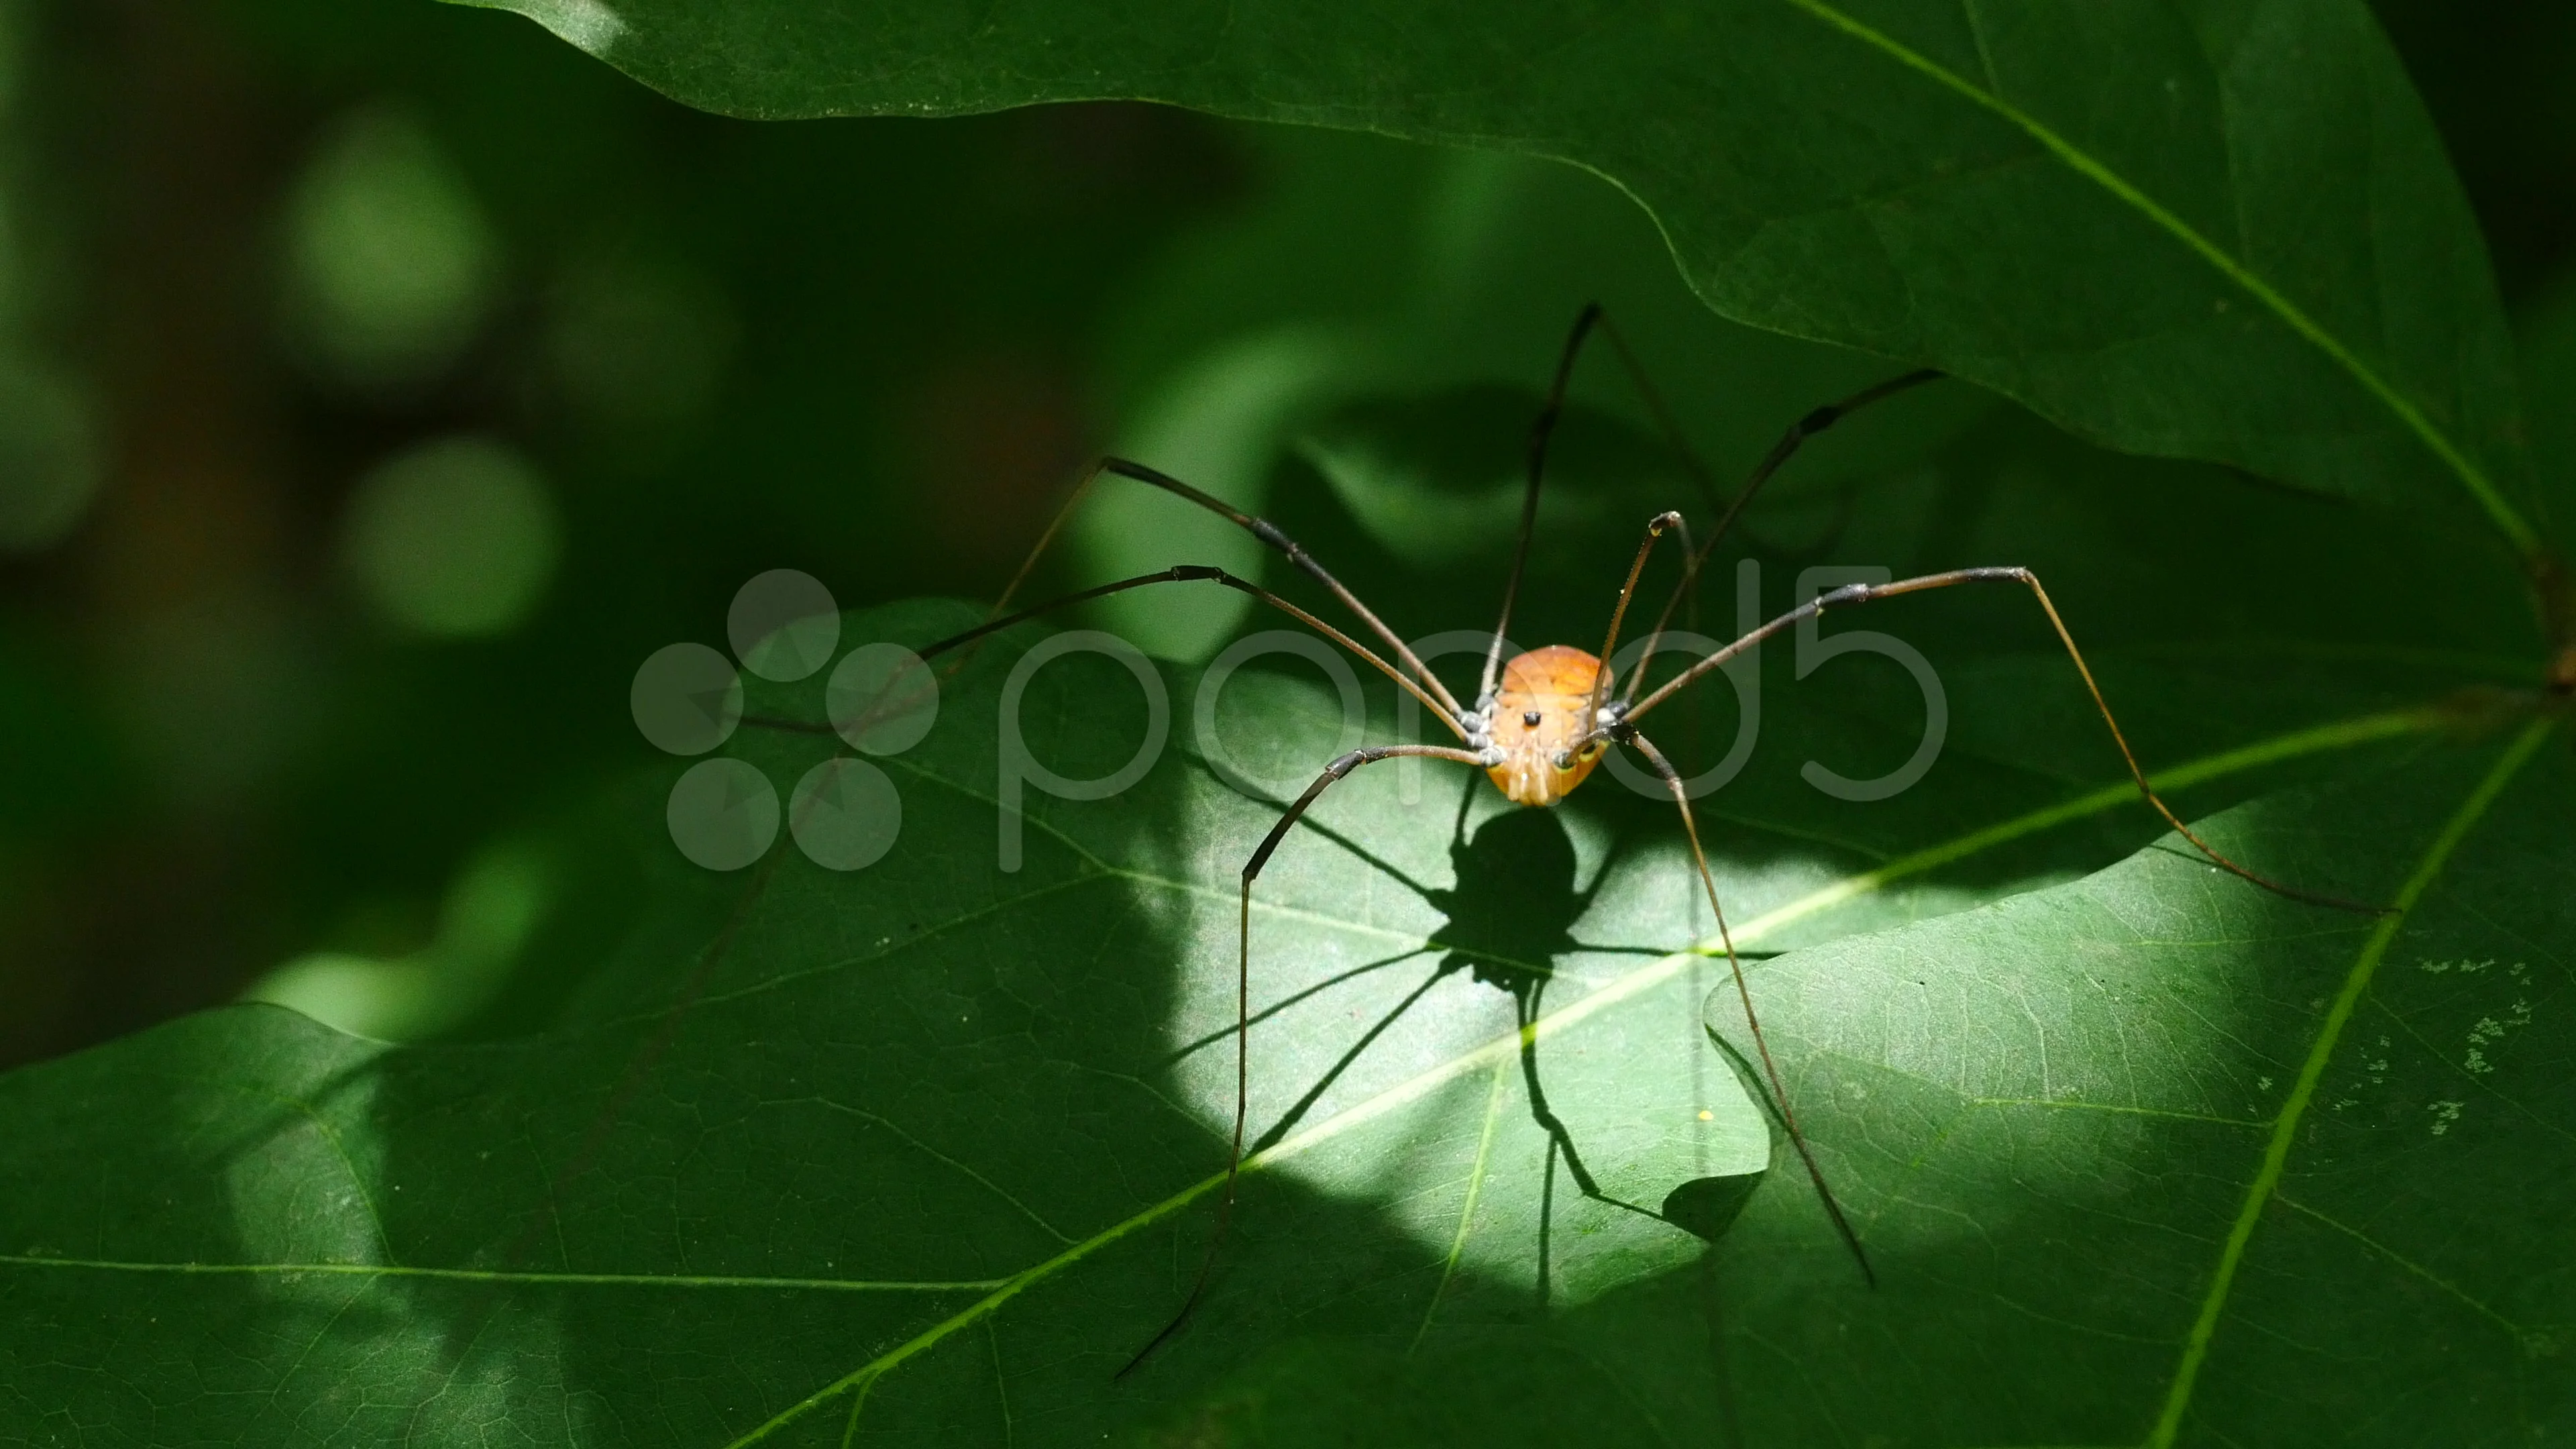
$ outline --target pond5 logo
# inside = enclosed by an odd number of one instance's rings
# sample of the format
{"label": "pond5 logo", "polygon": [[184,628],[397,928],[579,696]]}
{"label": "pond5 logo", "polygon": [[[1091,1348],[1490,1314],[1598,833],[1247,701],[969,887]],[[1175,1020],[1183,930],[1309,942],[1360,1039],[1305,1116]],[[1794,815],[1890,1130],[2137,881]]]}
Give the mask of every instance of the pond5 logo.
{"label": "pond5 logo", "polygon": [[[865,760],[842,754],[812,767],[790,789],[783,812],[776,785],[754,764],[731,757],[705,758],[682,774],[667,799],[665,818],[672,841],[689,860],[709,870],[736,871],[760,859],[774,845],[782,819],[801,853],[828,870],[855,871],[876,863],[891,849],[903,825],[901,798],[886,772]],[[655,652],[639,667],[630,689],[630,714],[647,741],[676,756],[706,755],[728,740],[744,719],[744,682],[732,658],[701,643],[676,643]],[[758,574],[739,589],[728,613],[728,640],[743,669],[769,681],[788,683],[810,678],[832,660],[840,639],[840,613],[830,591],[810,574],[783,569]],[[899,645],[873,642],[842,655],[825,685],[829,728],[854,750],[890,757],[916,746],[938,717],[939,680],[919,656]]]}
{"label": "pond5 logo", "polygon": [[[1065,800],[1096,801],[1124,792],[1151,771],[1172,736],[1175,714],[1162,672],[1130,643],[1098,630],[1074,630],[1041,638],[1014,662],[1000,689],[996,764],[997,866],[1006,873],[1022,869],[1024,804],[1032,791]],[[707,757],[682,774],[667,799],[666,820],[673,841],[687,858],[710,870],[736,871],[764,857],[783,823],[803,854],[829,870],[858,871],[885,857],[901,832],[903,807],[892,779],[867,760],[840,754],[805,771],[782,804],[776,785],[757,766],[735,757]],[[1037,670],[1074,652],[1105,655],[1127,668],[1142,691],[1147,714],[1144,738],[1118,770],[1093,779],[1062,776],[1036,759],[1019,726],[1022,698]],[[827,725],[800,719],[754,719],[755,724],[797,732],[834,734],[860,754],[891,757],[917,746],[940,714],[940,676],[913,650],[879,641],[842,654],[824,689]],[[733,659],[702,644],[680,643],[655,651],[635,674],[629,702],[638,729],[657,747],[681,756],[708,755],[744,721],[744,680]],[[766,680],[790,683],[816,676],[839,648],[840,614],[830,591],[809,574],[783,569],[759,574],[739,589],[728,615],[728,637],[742,668]],[[1286,803],[1325,765],[1324,755],[1284,779],[1256,779],[1237,765],[1219,737],[1217,699],[1237,669],[1263,654],[1296,654],[1321,668],[1338,690],[1342,718],[1337,755],[1359,747],[1370,719],[1350,661],[1310,635],[1273,629],[1238,639],[1198,673],[1188,715],[1200,762],[1245,794]],[[1729,655],[1718,667],[1736,694],[1737,737],[1714,766],[1676,782],[1693,799],[1723,788],[1746,765],[1760,731],[1763,618],[1759,564],[1745,559],[1738,565],[1735,642],[1670,629],[1634,639],[1611,659],[1611,676],[1629,675],[1652,648],[1677,659]],[[1923,733],[1908,760],[1886,775],[1853,780],[1809,759],[1799,773],[1815,790],[1845,801],[1877,801],[1902,793],[1927,774],[1947,738],[1948,706],[1942,683],[1925,656],[1889,634],[1847,630],[1825,637],[1812,610],[1796,619],[1793,641],[1799,679],[1844,653],[1881,653],[1911,673],[1924,701]],[[1482,631],[1450,631],[1410,642],[1411,658],[1428,660],[1459,654],[1515,656],[1519,647]],[[1795,586],[1802,605],[1848,583],[1884,584],[1894,576],[1885,568],[1819,567],[1802,571]],[[1672,786],[1613,751],[1606,759],[1610,774],[1647,799],[1667,800]],[[1400,737],[1417,738],[1421,723],[1415,698],[1399,689],[1393,701]],[[1417,776],[1401,773],[1399,796],[1409,806],[1421,799]]]}

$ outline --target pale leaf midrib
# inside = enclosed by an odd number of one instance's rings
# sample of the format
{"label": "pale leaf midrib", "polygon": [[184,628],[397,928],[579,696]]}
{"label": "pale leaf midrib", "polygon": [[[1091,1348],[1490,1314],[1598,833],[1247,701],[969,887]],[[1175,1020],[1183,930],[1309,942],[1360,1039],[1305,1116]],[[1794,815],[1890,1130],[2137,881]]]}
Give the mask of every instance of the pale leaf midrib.
{"label": "pale leaf midrib", "polygon": [[[550,1273],[351,1264],[190,1264],[0,1254],[0,1266],[198,1275],[301,1274],[447,1279],[507,1284],[792,1289],[875,1292],[985,1292],[988,1296],[815,1393],[737,1442],[747,1445],[856,1385],[871,1381],[953,1332],[995,1311],[1019,1292],[1099,1248],[1180,1210],[1223,1183],[1217,1173],[1005,1280],[941,1283],[793,1278]],[[1253,1172],[1372,1120],[1478,1065],[1508,1058],[1524,1036],[1551,1035],[1656,985],[1716,946],[1712,940],[1696,952],[1669,955],[1543,1018],[1527,1031],[1490,1042],[1291,1137],[1245,1163]],[[1738,944],[1749,944],[1781,926],[1980,851],[2131,799],[2132,787],[2122,783],[1982,829],[1828,886],[1746,922],[1737,932]],[[2366,715],[2296,731],[2176,766],[2151,776],[2162,789],[2178,788],[2307,753],[2359,746],[2379,739],[2435,728],[2444,717],[2437,711],[2415,710]],[[1046,889],[1091,883],[1103,876],[1079,876]]]}
{"label": "pale leaf midrib", "polygon": [[[1504,1037],[1499,1037],[1406,1079],[1243,1160],[1243,1172],[1256,1172],[1366,1125],[1480,1066],[1505,1062],[1526,1043],[1561,1033],[1589,1017],[1654,988],[1719,948],[1714,939],[1693,950],[1664,956]],[[744,1449],[843,1393],[869,1385],[913,1356],[998,1309],[1030,1286],[1106,1246],[1185,1208],[1223,1185],[1226,1175],[1219,1171],[1013,1277],[997,1291],[817,1390],[727,1447]],[[2304,729],[2155,773],[2150,777],[2164,789],[2318,750],[2352,747],[2397,734],[2433,728],[2443,718],[2437,711],[2415,710],[2373,714]],[[1738,948],[1796,920],[1902,878],[1952,862],[1967,853],[1954,843],[1920,851],[1746,921],[1733,932]],[[1983,849],[2064,822],[2072,805],[2089,804],[2099,810],[2133,797],[2134,787],[2124,783],[1963,836]]]}
{"label": "pale leaf midrib", "polygon": [[2170,1449],[2179,1432],[2253,1231],[2285,1172],[2295,1133],[2346,1025],[2367,990],[2386,951],[2456,851],[2513,778],[2555,730],[2557,721],[2545,717],[2532,721],[2498,758],[2442,827],[2401,886],[2392,907],[2373,930],[2328,1010],[2300,1072],[2275,1122],[2259,1166],[2236,1215],[2155,1422],[2146,1439],[2146,1449]]}

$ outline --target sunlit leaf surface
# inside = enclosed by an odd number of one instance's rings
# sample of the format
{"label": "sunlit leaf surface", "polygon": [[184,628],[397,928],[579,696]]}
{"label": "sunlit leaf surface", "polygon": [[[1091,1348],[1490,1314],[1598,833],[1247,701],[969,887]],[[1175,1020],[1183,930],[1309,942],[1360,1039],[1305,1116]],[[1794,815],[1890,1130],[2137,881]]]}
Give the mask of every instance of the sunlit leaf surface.
{"label": "sunlit leaf surface", "polygon": [[[869,872],[836,876],[787,849],[733,877],[696,872],[653,836],[655,798],[623,799],[628,932],[532,1038],[404,1049],[344,1038],[272,1007],[207,1014],[5,1081],[0,1106],[28,1181],[7,1205],[8,1390],[25,1422],[127,1441],[723,1443],[1086,1442],[1127,1430],[1299,1444],[1356,1435],[1542,1442],[1561,1433],[1891,1443],[2310,1442],[2522,1435],[2562,1414],[2569,1281],[2544,1265],[2570,1204],[2565,1057],[2551,1025],[2566,1009],[2567,750],[2545,722],[2452,739],[2438,711],[2362,712],[2181,768],[2205,782],[2330,761],[2334,776],[2212,817],[2212,838],[2292,877],[2409,907],[2379,920],[2266,897],[2165,841],[2071,884],[1995,899],[1994,862],[2095,856],[2073,828],[2151,839],[2119,790],[2064,791],[2014,769],[1940,797],[1955,826],[1914,852],[1872,857],[1722,822],[1715,833],[1737,938],[1804,1124],[1869,1246],[1882,1286],[1868,1291],[1729,1057],[1746,1044],[1721,963],[1674,949],[1701,935],[1667,813],[1634,796],[1516,812],[1477,782],[1456,843],[1461,775],[1363,771],[1330,797],[1261,881],[1251,1115],[1260,1147],[1216,1286],[1189,1329],[1132,1377],[1110,1376],[1180,1302],[1204,1246],[1231,1098],[1233,875],[1273,812],[1192,756],[1189,676],[1172,675],[1179,742],[1139,787],[1110,803],[1029,798],[1020,870],[999,870],[993,709],[1026,633],[952,680],[932,738],[886,764],[905,800],[901,845]],[[1145,693],[1115,660],[1075,654],[1034,675],[1021,714],[1035,757],[1075,779],[1114,771],[1145,733]],[[1335,744],[1329,690],[1246,672],[1216,706],[1233,771],[1284,782]],[[745,730],[742,755],[782,783],[828,752],[810,736]],[[969,613],[942,605],[852,620],[859,635],[921,639]],[[2002,809],[2015,781],[2059,809]]]}

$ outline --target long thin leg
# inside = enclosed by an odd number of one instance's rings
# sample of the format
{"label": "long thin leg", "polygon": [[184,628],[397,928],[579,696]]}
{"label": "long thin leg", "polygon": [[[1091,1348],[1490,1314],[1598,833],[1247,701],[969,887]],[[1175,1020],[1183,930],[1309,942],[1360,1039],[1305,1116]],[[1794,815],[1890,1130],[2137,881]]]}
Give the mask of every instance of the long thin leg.
{"label": "long thin leg", "polygon": [[1541,411],[1534,421],[1527,448],[1525,488],[1514,553],[1498,618],[1481,675],[1477,698],[1480,707],[1495,693],[1501,665],[1501,649],[1510,621],[1532,540],[1549,442],[1561,415],[1572,371],[1588,335],[1604,314],[1598,302],[1588,304],[1580,311],[1565,343]]}
{"label": "long thin leg", "polygon": [[[1677,418],[1642,363],[1615,324],[1615,319],[1604,311],[1597,328],[1608,339],[1631,382],[1647,406],[1672,453],[1679,459],[1711,516],[1728,515],[1721,532],[1740,527],[1760,552],[1794,559],[1812,549],[1793,552],[1766,544],[1727,507],[1717,490],[1713,472],[1692,445]],[[1833,532],[1837,535],[1848,521],[1853,501],[1848,490]],[[1904,386],[1939,375],[1929,372],[1909,377]],[[1816,562],[1824,555],[1817,551]]]}
{"label": "long thin leg", "polygon": [[1851,413],[1922,384],[1941,379],[1946,375],[1935,369],[1919,369],[1873,385],[1838,402],[1814,409],[1791,426],[1759,463],[1720,518],[1710,538],[1702,546],[1709,548],[1732,526],[1759,490],[1809,439],[1827,430]]}
{"label": "long thin leg", "polygon": [[[968,645],[1034,617],[1092,599],[1158,583],[1205,581],[1235,589],[1286,613],[1358,656],[1420,700],[1457,735],[1464,739],[1464,725],[1412,679],[1350,636],[1288,600],[1211,565],[1176,565],[1169,569],[1093,587],[998,618],[924,646],[918,654],[925,661]],[[822,734],[865,728],[872,718],[894,715],[921,704],[922,695],[898,700],[879,699],[864,716],[820,722],[744,716],[746,724],[789,731]]]}
{"label": "long thin leg", "polygon": [[[1920,369],[1874,385],[1837,402],[1813,410],[1794,423],[1771,448],[1721,514],[1716,525],[1693,553],[1683,578],[1657,618],[1652,638],[1659,639],[1669,624],[1676,607],[1689,592],[1700,568],[1763,486],[1796,454],[1805,441],[1828,429],[1853,412],[1945,375],[1933,369]],[[1651,642],[1633,671],[1622,698],[1633,702],[1655,652]]]}
{"label": "long thin leg", "polygon": [[1214,1231],[1200,1269],[1178,1314],[1118,1371],[1120,1378],[1132,1371],[1183,1326],[1197,1306],[1209,1280],[1230,1221],[1242,1159],[1248,1106],[1249,955],[1249,911],[1252,888],[1262,869],[1303,814],[1327,788],[1363,765],[1397,757],[1438,758],[1481,767],[1484,759],[1477,753],[1440,746],[1396,745],[1356,749],[1334,759],[1284,813],[1243,866],[1239,899],[1237,1061],[1237,1102],[1228,1163]]}
{"label": "long thin leg", "polygon": [[1358,656],[1414,695],[1455,732],[1462,732],[1455,710],[1429,695],[1416,681],[1343,632],[1298,605],[1216,567],[1207,565],[1175,565],[1170,569],[1100,585],[998,618],[925,646],[918,653],[926,660],[1047,612],[1135,588],[1166,582],[1213,582],[1248,595],[1286,613]]}
{"label": "long thin leg", "polygon": [[1623,723],[1615,739],[1638,750],[1668,786],[1684,822],[1687,837],[1752,1036],[1782,1122],[1837,1231],[1849,1247],[1870,1287],[1877,1286],[1873,1268],[1797,1125],[1786,1088],[1769,1051],[1714,886],[1684,782],[1667,758],[1645,737]]}
{"label": "long thin leg", "polygon": [[1574,366],[1594,329],[1604,335],[1672,450],[1680,460],[1712,513],[1721,507],[1710,470],[1694,448],[1649,372],[1598,301],[1584,305],[1570,330],[1540,413],[1534,422],[1528,448],[1527,477],[1513,564],[1507,582],[1500,616],[1480,686],[1479,699],[1493,692],[1499,674],[1501,641],[1508,627],[1534,528],[1547,451],[1562,411]]}
{"label": "long thin leg", "polygon": [[2152,787],[2072,636],[2036,575],[2026,567],[1972,567],[1878,584],[1856,583],[1827,592],[1774,619],[1702,659],[1620,715],[1621,725],[1630,724],[1693,682],[1767,638],[1829,608],[1976,582],[2014,582],[2028,587],[2074,665],[2142,797],[2170,826],[2215,865],[2263,888],[2292,899],[2365,913],[2384,914],[2386,908],[2295,888],[2261,875],[2218,851],[2183,822]]}
{"label": "long thin leg", "polygon": [[[1658,540],[1667,529],[1687,529],[1683,516],[1676,511],[1667,511],[1650,521],[1644,538],[1621,587],[1598,659],[1604,663],[1598,672],[1584,719],[1588,730],[1598,727],[1600,710],[1607,694],[1610,681],[1607,663],[1616,648],[1624,618],[1643,570]],[[1685,530],[1685,549],[1689,546]]]}
{"label": "long thin leg", "polygon": [[1610,343],[1636,391],[1646,404],[1671,450],[1682,462],[1702,500],[1713,514],[1722,510],[1712,471],[1694,448],[1662,394],[1612,318],[1604,311],[1599,318],[1599,329]]}
{"label": "long thin leg", "polygon": [[[1050,547],[1095,480],[1104,472],[1154,486],[1230,521],[1281,554],[1323,586],[1389,648],[1392,653],[1436,699],[1427,699],[1439,712],[1453,719],[1464,712],[1455,698],[1399,636],[1300,545],[1267,520],[1240,511],[1216,497],[1146,465],[1107,455],[1090,464],[992,610],[993,617],[1001,616],[1046,549]],[[1098,597],[1097,591],[1074,598]]]}

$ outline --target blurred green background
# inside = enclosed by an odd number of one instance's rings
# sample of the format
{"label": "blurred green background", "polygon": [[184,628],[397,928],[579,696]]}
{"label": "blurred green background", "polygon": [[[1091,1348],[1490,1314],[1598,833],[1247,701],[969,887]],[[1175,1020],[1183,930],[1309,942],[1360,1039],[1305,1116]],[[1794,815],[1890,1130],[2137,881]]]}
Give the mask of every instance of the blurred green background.
{"label": "blurred green background", "polygon": [[[47,1057],[334,962],[409,963],[426,981],[508,970],[545,872],[520,839],[656,757],[625,717],[635,663],[674,639],[718,641],[732,591],[763,568],[807,569],[850,607],[916,594],[997,592],[1085,454],[1113,444],[1254,493],[1274,458],[1242,447],[1394,380],[1464,385],[1485,370],[1538,384],[1575,298],[1533,294],[1488,327],[1512,267],[1463,261],[1483,237],[1582,212],[1523,171],[1377,143],[1281,137],[1170,110],[1103,103],[952,121],[737,122],[669,104],[517,18],[414,0],[0,0],[0,1066]],[[2565,312],[2576,205],[2576,8],[2389,0],[2379,8],[2454,150],[2518,317]],[[1749,457],[1785,419],[1882,367],[1772,361],[1745,377],[1682,378],[1678,392],[1741,401],[1700,439],[1722,461]],[[1452,387],[1441,404],[1492,435],[1507,468],[1531,398]],[[1329,426],[1305,433],[1299,456],[1365,516],[1365,468]],[[1123,619],[1168,652],[1198,651],[1231,621],[1182,609]],[[1447,316],[1440,346],[1411,356],[1367,321],[1390,311]],[[1242,548],[1239,538],[1176,545],[1165,527],[1137,566]],[[1491,507],[1456,499],[1431,534],[1475,539]],[[1087,531],[1095,567],[1119,562],[1121,503]],[[1956,399],[1905,420],[1919,431],[1975,409]],[[1631,215],[1621,257],[1652,256],[1651,230]],[[1677,283],[1603,274],[1609,292]],[[2526,400],[2545,427],[2568,400]]]}

